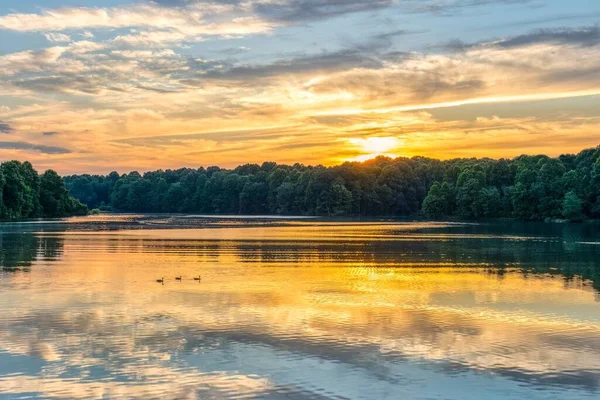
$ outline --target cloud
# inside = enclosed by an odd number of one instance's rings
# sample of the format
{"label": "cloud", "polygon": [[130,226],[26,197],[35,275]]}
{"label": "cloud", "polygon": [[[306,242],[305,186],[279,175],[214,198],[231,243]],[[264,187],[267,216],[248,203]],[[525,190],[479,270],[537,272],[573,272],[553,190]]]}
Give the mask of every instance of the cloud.
{"label": "cloud", "polygon": [[35,71],[39,71],[50,65],[55,65],[56,61],[63,55],[67,48],[59,46],[41,50],[31,50],[8,54],[0,56],[0,76],[5,75],[10,75],[27,71],[33,72]]}
{"label": "cloud", "polygon": [[[227,59],[186,58],[172,49],[112,49],[103,44],[84,41],[40,51],[30,51],[0,56],[0,74],[14,76],[8,83],[15,87],[35,92],[53,92],[95,95],[97,100],[121,101],[145,95],[139,91],[162,93],[191,92],[200,89],[215,103],[217,97],[232,111],[242,103],[285,104],[315,103],[341,99],[362,103],[361,107],[368,109],[375,101],[378,107],[393,107],[402,102],[409,106],[425,102],[448,103],[467,98],[512,98],[543,85],[546,92],[559,93],[572,83],[571,91],[580,91],[594,82],[598,65],[593,52],[572,47],[572,43],[589,43],[597,30],[585,28],[579,30],[543,32],[484,42],[472,45],[456,44],[457,54],[424,54],[389,51],[389,44],[374,42],[372,38],[387,38],[408,33],[403,29],[374,35],[368,41],[337,50],[312,53],[292,53],[279,55],[279,59],[266,63],[250,63]],[[568,62],[568,57],[581,60],[575,64]]]}
{"label": "cloud", "polygon": [[[221,36],[226,37],[269,32],[276,27],[305,22],[322,20],[350,14],[382,10],[399,6],[399,11],[438,13],[495,3],[508,4],[517,4],[526,3],[532,0],[351,0],[157,0],[147,3],[140,3],[115,7],[94,8],[86,7],[66,7],[42,10],[38,13],[12,13],[0,17],[0,29],[27,32],[33,31],[46,32],[48,40],[65,42],[71,39],[67,35],[58,33],[67,30],[84,30],[79,34],[88,39],[95,36],[89,29],[141,28],[150,31],[145,33],[146,41],[158,40],[153,31],[161,31],[162,39],[183,40],[180,35],[184,35],[186,40],[199,40],[199,36]],[[133,35],[122,35],[120,40],[130,42],[135,40]]]}
{"label": "cloud", "polygon": [[229,37],[270,32],[275,27],[299,22],[320,20],[353,13],[373,11],[391,7],[395,0],[226,0],[204,1],[161,0],[148,3],[104,8],[70,7],[43,10],[39,13],[12,13],[0,17],[0,29],[22,32],[36,31],[47,32],[46,37],[53,42],[65,42],[70,40],[69,36],[59,32],[69,30],[85,30],[80,34],[89,39],[94,36],[89,29],[141,28],[143,32],[117,36],[117,41],[124,43],[136,43],[140,45],[151,43],[158,43],[202,40],[202,36],[218,36]]}
{"label": "cloud", "polygon": [[[442,50],[409,51],[412,40],[404,35],[424,33],[398,19],[393,27],[379,26],[383,13],[356,15],[331,25],[356,24],[356,33],[313,44],[314,36],[327,24],[303,24],[311,21],[390,7],[390,14],[433,4],[446,10],[481,6],[482,1],[330,1],[234,0],[230,1],[187,1],[135,2],[126,6],[102,8],[69,7],[30,14],[11,14],[0,17],[0,26],[19,31],[38,31],[47,35],[68,35],[73,41],[40,50],[29,50],[0,55],[0,95],[11,108],[1,116],[19,128],[20,146],[32,151],[28,158],[44,160],[30,144],[44,139],[64,150],[73,149],[68,169],[102,168],[97,159],[117,157],[120,168],[151,168],[198,164],[194,153],[214,157],[214,162],[229,165],[271,153],[278,161],[331,163],[359,155],[342,138],[395,137],[405,142],[409,153],[416,149],[446,157],[439,149],[458,155],[471,154],[467,144],[491,131],[472,129],[472,125],[448,126],[417,112],[444,108],[448,114],[459,115],[462,107],[512,103],[600,94],[600,52],[597,27],[551,29],[471,43],[456,40]],[[495,124],[497,135],[481,142],[491,145],[514,131]],[[266,38],[240,38],[253,32],[262,34],[292,25],[290,29]],[[550,132],[555,125],[519,123],[519,127]],[[595,122],[577,130],[589,143]],[[428,147],[402,135],[426,136],[424,140],[437,143]],[[228,44],[213,45],[209,40],[231,38]],[[309,39],[278,34],[305,32]],[[459,141],[466,130],[472,133],[469,140]],[[269,131],[266,126],[292,127]],[[138,155],[141,148],[148,152],[148,158]],[[415,42],[425,43],[428,37],[417,37]],[[91,149],[89,157],[76,150]],[[455,143],[453,148],[439,138]],[[252,155],[243,150],[256,148]]]}
{"label": "cloud", "polygon": [[584,46],[595,46],[600,44],[600,28],[596,26],[577,29],[562,28],[558,29],[545,29],[537,30],[529,34],[517,36],[492,43],[496,46],[506,48],[520,47],[542,43],[549,43],[573,45]]}
{"label": "cloud", "polygon": [[463,11],[470,8],[483,6],[492,4],[513,5],[524,4],[532,2],[534,0],[402,0],[401,4],[406,9],[413,12],[423,13],[449,14]]}
{"label": "cloud", "polygon": [[398,30],[391,31],[378,34],[377,34],[373,36],[374,39],[383,40],[390,40],[395,37],[401,36],[412,35],[410,34],[421,33],[419,32],[410,31],[402,29],[398,29]]}
{"label": "cloud", "polygon": [[172,57],[176,55],[170,48],[165,50],[156,51],[148,50],[115,50],[111,53],[125,58],[140,59],[151,59],[167,57]]}
{"label": "cloud", "polygon": [[241,65],[216,63],[216,68],[210,68],[202,72],[202,77],[207,78],[220,79],[243,80],[273,76],[285,74],[306,73],[306,72],[317,73],[327,71],[351,69],[355,68],[376,69],[382,67],[384,63],[383,60],[374,53],[355,48],[350,48],[337,51],[327,52],[327,51],[315,54],[296,55],[292,58],[279,60],[269,64],[253,64]]}
{"label": "cloud", "polygon": [[65,74],[54,76],[43,76],[17,80],[13,81],[14,86],[38,92],[77,92],[83,94],[96,94],[101,90],[119,90],[118,86],[111,84],[109,79],[97,76],[91,76],[86,77],[81,75]]}
{"label": "cloud", "polygon": [[65,34],[61,33],[53,32],[48,32],[50,33],[45,33],[44,35],[48,41],[55,43],[64,42],[69,42],[71,41],[71,37]]}
{"label": "cloud", "polygon": [[540,29],[529,33],[495,40],[490,40],[473,43],[467,43],[458,39],[454,39],[442,44],[430,47],[433,49],[439,49],[453,51],[464,51],[481,47],[495,47],[507,49],[518,48],[541,44],[549,44],[568,45],[586,47],[590,47],[600,45],[600,28],[596,26],[584,27],[576,29],[569,28]]}
{"label": "cloud", "polygon": [[187,24],[193,17],[186,18],[183,14],[175,11],[169,12],[162,10],[164,14],[162,19],[158,9],[147,5],[136,5],[136,6],[116,8],[88,8],[82,7],[45,10],[38,14],[28,14],[20,13],[10,14],[0,17],[0,28],[17,31],[61,31],[69,29],[109,28],[117,28],[137,26],[146,26],[162,28],[169,28],[172,23]]}
{"label": "cloud", "polygon": [[353,13],[374,11],[392,6],[396,0],[245,0],[216,0],[212,1],[200,0],[155,0],[153,3],[166,7],[173,7],[177,8],[188,7],[195,5],[209,3],[233,6],[237,9],[246,9],[264,18],[286,22],[294,22],[311,21],[325,19]]}
{"label": "cloud", "polygon": [[14,130],[9,124],[0,122],[0,133],[12,133]]}
{"label": "cloud", "polygon": [[45,131],[47,132],[42,132],[42,135],[45,136],[54,136],[58,134],[58,132],[56,131]]}
{"label": "cloud", "polygon": [[258,129],[246,129],[231,131],[214,131],[198,133],[184,134],[175,134],[145,137],[127,138],[118,140],[115,142],[148,146],[158,146],[170,144],[183,144],[187,142],[198,140],[205,140],[217,142],[238,142],[256,140],[262,140],[275,139],[287,135],[293,135],[296,130],[297,126],[278,126],[276,127],[265,127]]}
{"label": "cloud", "polygon": [[202,41],[201,37],[192,36],[175,30],[162,30],[160,31],[146,31],[123,35],[119,35],[112,40],[113,43],[133,46],[146,47],[158,46],[175,42],[190,41]]}
{"label": "cloud", "polygon": [[151,3],[166,7],[180,9],[192,7],[201,4],[218,4],[231,6],[235,9],[242,9],[249,10],[256,15],[266,19],[288,23],[296,23],[333,18],[349,14],[365,12],[371,12],[399,6],[400,10],[415,13],[447,13],[461,11],[468,8],[492,4],[525,4],[533,0],[244,0],[216,0],[212,1],[202,0],[156,0]]}
{"label": "cloud", "polygon": [[[143,33],[138,42],[158,41],[171,40],[169,41],[198,40],[199,35],[218,36],[226,36],[252,34],[269,32],[275,25],[248,12],[244,7],[236,8],[234,4],[198,2],[188,7],[162,7],[154,3],[108,8],[96,8],[76,7],[45,10],[40,13],[16,13],[0,16],[0,28],[19,32],[44,31],[56,32],[68,30],[84,30],[85,37],[90,37],[89,29],[143,28],[150,31]],[[135,42],[135,34],[121,36],[119,40],[123,42]]]}
{"label": "cloud", "polygon": [[251,50],[250,49],[250,48],[243,46],[239,46],[241,47],[231,47],[227,48],[217,51],[219,53],[229,55],[235,55],[245,53]]}
{"label": "cloud", "polygon": [[72,152],[71,150],[62,147],[41,145],[24,142],[14,142],[0,141],[0,149],[17,150],[35,151],[46,154],[67,154]]}
{"label": "cloud", "polygon": [[288,0],[270,1],[255,1],[253,7],[259,15],[262,15],[272,19],[284,21],[305,21],[331,18],[346,14],[352,13],[373,11],[393,6],[394,0]]}

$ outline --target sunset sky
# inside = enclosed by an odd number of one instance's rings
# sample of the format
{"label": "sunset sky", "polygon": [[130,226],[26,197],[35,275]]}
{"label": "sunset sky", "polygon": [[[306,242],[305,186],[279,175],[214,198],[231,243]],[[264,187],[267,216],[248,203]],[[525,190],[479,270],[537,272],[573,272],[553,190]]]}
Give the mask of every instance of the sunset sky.
{"label": "sunset sky", "polygon": [[349,160],[364,160],[379,154],[391,156],[468,157],[513,157],[524,153],[557,155],[600,145],[600,1],[593,0],[324,0],[2,0],[0,12],[0,160],[30,160],[37,169],[55,168],[59,173],[98,173],[216,165],[230,167],[245,163],[267,161],[333,165]]}

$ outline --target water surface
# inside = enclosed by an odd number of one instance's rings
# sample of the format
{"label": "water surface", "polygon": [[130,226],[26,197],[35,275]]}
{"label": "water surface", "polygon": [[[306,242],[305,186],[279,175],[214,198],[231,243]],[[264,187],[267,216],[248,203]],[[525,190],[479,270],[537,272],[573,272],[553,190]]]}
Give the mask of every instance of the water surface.
{"label": "water surface", "polygon": [[[600,397],[600,244],[597,225],[507,224],[467,224],[384,221],[322,221],[310,219],[212,218],[193,216],[170,216],[118,215],[0,225],[0,398],[149,398],[388,399],[583,399]],[[155,282],[164,275],[165,285]],[[192,279],[201,274],[201,283]]]}

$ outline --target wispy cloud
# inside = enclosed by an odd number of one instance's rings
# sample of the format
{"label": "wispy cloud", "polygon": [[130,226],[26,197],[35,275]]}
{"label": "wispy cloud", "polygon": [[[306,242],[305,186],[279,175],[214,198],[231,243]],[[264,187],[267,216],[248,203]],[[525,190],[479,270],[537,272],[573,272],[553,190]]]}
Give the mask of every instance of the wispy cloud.
{"label": "wispy cloud", "polygon": [[161,43],[201,40],[201,36],[227,36],[266,33],[272,30],[275,24],[249,12],[241,5],[213,2],[196,2],[185,7],[162,7],[156,3],[137,4],[108,8],[68,7],[43,11],[39,13],[16,13],[0,16],[0,29],[22,32],[44,32],[49,41],[67,41],[68,36],[60,31],[73,30],[82,30],[82,35],[88,39],[94,36],[88,29],[100,29],[141,28],[141,32],[119,35],[115,40],[122,43],[136,43],[142,45]]}
{"label": "wispy cloud", "polygon": [[71,153],[71,150],[62,147],[34,144],[23,142],[12,142],[0,141],[0,149],[17,150],[35,151],[46,154],[64,154]]}
{"label": "wispy cloud", "polygon": [[600,44],[600,28],[596,26],[577,29],[570,28],[548,29],[537,30],[529,34],[517,36],[495,42],[494,45],[507,48],[524,46],[541,43],[546,43],[567,44],[583,46],[595,46]]}
{"label": "wispy cloud", "polygon": [[[531,31],[499,30],[487,37],[460,32],[445,26],[448,14],[461,13],[461,22],[507,7],[529,10],[527,1],[475,0],[224,0],[220,1],[164,0],[135,2],[109,7],[64,7],[36,12],[0,14],[0,30],[12,30],[11,35],[30,39],[33,31],[50,41],[47,48],[16,46],[22,50],[0,55],[0,97],[2,103],[0,133],[18,133],[19,138],[0,146],[2,156],[24,150],[28,158],[47,165],[59,158],[71,171],[101,168],[100,159],[115,159],[115,168],[134,169],[169,167],[202,163],[233,165],[268,157],[280,162],[333,163],[361,156],[355,145],[375,136],[403,145],[393,154],[472,155],[471,145],[489,146],[491,154],[509,154],[509,144],[529,146],[534,134],[564,145],[565,138],[556,130],[569,129],[578,136],[577,147],[596,142],[599,121],[565,113],[549,121],[549,105],[532,106],[531,118],[493,118],[482,110],[501,106],[520,116],[528,106],[558,99],[586,105],[586,116],[594,115],[590,105],[600,92],[600,33],[595,25],[557,27]],[[427,47],[441,37],[456,38],[447,44]],[[545,119],[535,112],[544,107]],[[470,117],[464,117],[464,108],[471,110]],[[443,112],[444,120],[434,117]]]}
{"label": "wispy cloud", "polygon": [[7,123],[4,123],[0,122],[0,133],[11,133],[15,130]]}
{"label": "wispy cloud", "polygon": [[231,47],[223,49],[218,51],[218,53],[229,55],[235,55],[245,53],[251,50],[250,49],[250,48],[243,46],[239,46],[241,47]]}
{"label": "wispy cloud", "polygon": [[439,49],[455,51],[463,51],[479,47],[499,47],[508,49],[529,46],[539,44],[560,44],[587,47],[600,45],[600,28],[596,26],[591,27],[569,28],[540,29],[526,34],[508,37],[495,40],[490,40],[473,43],[469,43],[456,39],[431,47],[434,49]]}
{"label": "wispy cloud", "polygon": [[[254,14],[266,19],[288,22],[298,22],[311,21],[335,17],[347,14],[362,12],[374,11],[392,6],[396,0],[215,0],[211,2],[216,5],[233,6],[237,9],[241,9],[250,11]],[[203,0],[154,0],[154,3],[166,7],[173,7],[177,8],[188,7],[192,7],[201,4],[205,4],[210,2]]]}
{"label": "wispy cloud", "polygon": [[55,43],[65,42],[69,42],[71,41],[71,37],[63,33],[49,32],[50,33],[45,33],[44,35],[48,41]]}
{"label": "wispy cloud", "polygon": [[284,0],[274,1],[267,0],[253,2],[252,7],[258,14],[273,19],[287,21],[304,21],[330,18],[345,14],[377,10],[389,7],[394,4],[394,0]]}
{"label": "wispy cloud", "polygon": [[475,7],[480,7],[491,4],[516,5],[530,3],[534,0],[404,0],[400,3],[410,11],[421,13],[431,13],[450,14],[463,11]]}

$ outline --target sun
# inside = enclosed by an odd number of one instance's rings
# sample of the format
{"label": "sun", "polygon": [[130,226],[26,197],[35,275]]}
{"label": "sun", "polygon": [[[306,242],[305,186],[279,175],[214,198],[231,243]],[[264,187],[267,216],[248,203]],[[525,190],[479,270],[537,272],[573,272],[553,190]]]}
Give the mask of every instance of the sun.
{"label": "sun", "polygon": [[354,150],[362,154],[349,160],[352,161],[357,161],[361,162],[380,156],[385,156],[394,158],[399,156],[394,152],[404,145],[404,141],[395,137],[370,137],[368,138],[353,138],[347,139],[349,144],[351,144]]}

